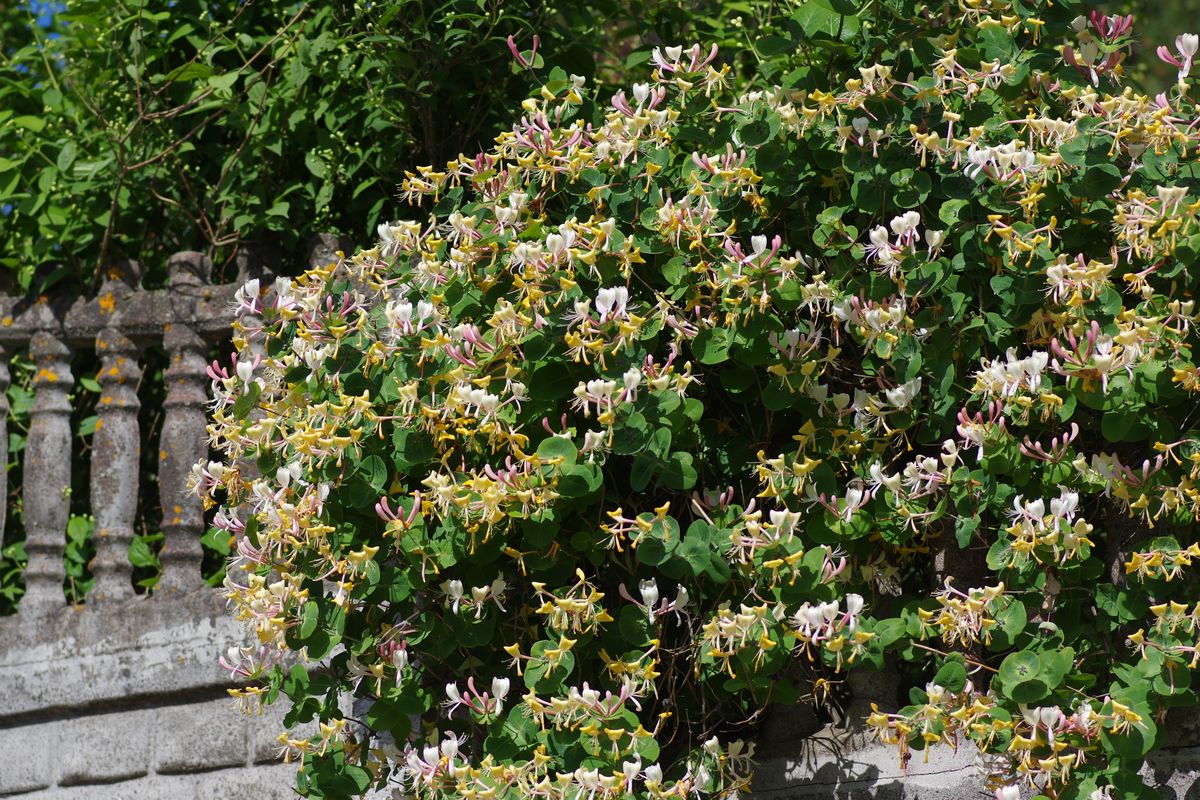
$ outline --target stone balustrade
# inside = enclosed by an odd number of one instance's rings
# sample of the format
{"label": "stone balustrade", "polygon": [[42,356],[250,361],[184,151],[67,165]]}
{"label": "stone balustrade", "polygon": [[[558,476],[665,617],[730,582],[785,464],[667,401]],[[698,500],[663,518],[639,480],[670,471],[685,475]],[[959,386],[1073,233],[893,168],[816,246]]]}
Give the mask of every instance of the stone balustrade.
{"label": "stone balustrade", "polygon": [[[202,580],[204,510],[200,500],[185,488],[192,465],[208,455],[206,414],[209,350],[229,338],[235,289],[255,272],[250,258],[241,258],[239,281],[212,285],[210,260],[202,253],[183,252],[169,258],[167,288],[143,290],[139,264],[127,261],[112,266],[92,299],[0,297],[0,464],[7,462],[9,357],[25,350],[34,364],[33,395],[20,488],[28,558],[25,594],[15,615],[0,619],[0,796],[34,800],[66,798],[225,798],[231,800],[294,797],[294,765],[278,764],[276,736],[282,729],[283,703],[261,716],[244,716],[226,693],[231,681],[216,660],[228,647],[247,643],[243,629],[230,618],[219,592]],[[68,605],[64,589],[64,555],[71,496],[73,445],[71,397],[78,377],[71,373],[76,352],[94,350],[100,388],[90,458],[90,506],[95,522],[94,588],[81,605]],[[161,578],[151,594],[136,595],[128,552],[136,528],[139,499],[142,447],[158,451],[158,505],[164,534]],[[152,442],[139,427],[139,387],[143,379],[143,353],[150,346],[162,347],[167,359],[160,435]],[[339,248],[333,237],[319,237],[312,250],[311,263],[328,263]],[[0,496],[9,496],[7,473],[0,469]]]}

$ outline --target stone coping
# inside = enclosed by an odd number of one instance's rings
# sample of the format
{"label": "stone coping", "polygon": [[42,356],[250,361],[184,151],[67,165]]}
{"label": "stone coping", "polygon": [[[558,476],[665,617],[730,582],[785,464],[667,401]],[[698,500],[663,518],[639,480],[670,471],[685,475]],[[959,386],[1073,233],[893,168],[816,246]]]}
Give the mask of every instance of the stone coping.
{"label": "stone coping", "polygon": [[0,620],[0,686],[4,686],[5,703],[0,706],[0,723],[15,724],[29,719],[71,715],[119,707],[154,706],[156,697],[168,696],[201,698],[224,694],[230,683],[229,675],[216,661],[230,646],[246,644],[244,628],[232,619],[218,590],[202,586],[187,593],[164,596],[137,596],[123,601],[50,609],[38,614],[23,613]]}

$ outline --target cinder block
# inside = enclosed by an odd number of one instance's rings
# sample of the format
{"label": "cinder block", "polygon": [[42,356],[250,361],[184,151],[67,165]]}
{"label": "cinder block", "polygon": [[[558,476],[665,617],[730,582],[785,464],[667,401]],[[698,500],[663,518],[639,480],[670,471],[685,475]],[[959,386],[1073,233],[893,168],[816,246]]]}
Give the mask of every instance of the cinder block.
{"label": "cinder block", "polygon": [[63,730],[64,738],[56,748],[61,767],[59,783],[64,786],[93,783],[105,783],[138,777],[148,773],[151,760],[151,747],[157,710],[137,710],[87,716],[70,721]]}
{"label": "cinder block", "polygon": [[151,775],[131,780],[95,786],[59,787],[5,799],[10,800],[214,800],[294,800],[295,766],[279,764],[249,768],[241,767],[188,774],[166,775]]}
{"label": "cinder block", "polygon": [[[246,718],[251,742],[251,756],[253,763],[275,762],[279,760],[279,747],[278,736],[285,730],[283,718],[291,704],[287,697],[281,696],[275,703],[265,708],[262,715],[254,715]],[[317,725],[315,721],[301,725],[291,733],[292,738],[307,738],[317,733]]]}
{"label": "cinder block", "polygon": [[966,800],[986,797],[978,770],[974,766],[975,748],[967,742],[955,750],[942,744],[931,748],[927,761],[922,753],[914,757],[906,769],[902,769],[895,748],[878,743],[858,724],[846,731],[828,727],[808,738],[794,743],[787,757],[762,759],[759,763],[754,777],[753,792],[765,796],[779,793],[793,800],[867,800]]}
{"label": "cinder block", "polygon": [[0,770],[0,796],[32,791],[50,786],[53,781],[53,760],[51,756],[51,744],[56,738],[64,733],[56,723],[48,723],[0,728]]}
{"label": "cinder block", "polygon": [[247,760],[247,735],[245,718],[228,697],[200,703],[166,706],[155,713],[156,734],[154,744],[156,756],[156,771],[162,774],[185,773],[245,765]]}

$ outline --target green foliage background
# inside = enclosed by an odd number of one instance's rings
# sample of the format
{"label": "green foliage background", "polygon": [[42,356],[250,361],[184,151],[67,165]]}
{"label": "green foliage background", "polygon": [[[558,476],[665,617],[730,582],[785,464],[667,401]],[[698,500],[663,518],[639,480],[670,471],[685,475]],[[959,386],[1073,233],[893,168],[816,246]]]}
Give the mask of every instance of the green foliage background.
{"label": "green foliage background", "polygon": [[[387,3],[161,0],[143,3],[78,0],[54,16],[47,30],[21,2],[0,4],[4,44],[0,75],[0,206],[11,209],[0,217],[0,266],[19,288],[43,290],[60,281],[78,291],[88,286],[99,267],[120,255],[143,260],[151,284],[164,280],[165,255],[183,249],[206,250],[225,279],[239,246],[260,245],[278,253],[282,263],[300,263],[306,241],[314,232],[338,232],[363,240],[377,223],[399,212],[393,192],[405,169],[480,150],[505,120],[502,112],[523,100],[528,78],[515,69],[505,40],[510,36],[527,50],[535,33],[540,37],[539,64],[605,80],[621,75],[623,55],[643,44],[690,35],[745,48],[743,19],[767,25],[782,4],[611,0],[556,5],[529,0],[410,0]],[[60,267],[33,283],[35,267],[49,261]]]}

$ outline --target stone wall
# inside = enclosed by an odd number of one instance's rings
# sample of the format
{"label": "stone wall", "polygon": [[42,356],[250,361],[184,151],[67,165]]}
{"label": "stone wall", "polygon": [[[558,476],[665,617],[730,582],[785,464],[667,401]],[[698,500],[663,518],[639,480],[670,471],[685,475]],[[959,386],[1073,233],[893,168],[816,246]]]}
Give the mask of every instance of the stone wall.
{"label": "stone wall", "polygon": [[[210,282],[211,265],[205,255],[186,251],[170,258],[168,287],[143,290],[136,261],[112,265],[94,298],[0,296],[0,463],[7,462],[9,354],[27,350],[36,368],[21,491],[28,563],[25,573],[26,593],[15,616],[0,619],[0,796],[23,798],[120,798],[258,800],[293,797],[294,766],[277,763],[275,738],[282,729],[282,703],[261,718],[241,715],[226,690],[232,683],[216,659],[230,646],[250,644],[224,607],[220,593],[202,582],[200,538],[206,526],[203,506],[185,487],[192,465],[207,455],[206,412],[210,349],[229,339],[235,290],[250,276],[265,276],[260,260],[243,253],[236,282],[216,286]],[[90,350],[99,366],[98,423],[91,442],[90,503],[95,522],[94,588],[82,606],[67,606],[64,590],[64,558],[75,439],[71,427],[74,354]],[[164,573],[151,595],[136,595],[127,554],[141,508],[150,504],[165,536],[160,558]],[[144,349],[160,346],[167,356],[161,435],[151,442],[138,425]],[[158,493],[149,500],[138,497],[141,449],[158,453]],[[331,237],[317,237],[309,261],[324,264],[333,259],[338,243]],[[8,495],[7,473],[0,469],[0,495]]]}
{"label": "stone wall", "polygon": [[[976,766],[977,750],[967,742],[956,749],[942,744],[913,754],[906,768],[900,765],[896,748],[882,745],[865,732],[863,722],[874,702],[882,710],[897,710],[899,684],[892,673],[863,670],[851,674],[847,682],[854,698],[848,705],[842,725],[820,725],[808,708],[774,709],[767,718],[758,746],[760,760],[753,786],[755,800],[992,800],[994,793],[985,788],[983,774]],[[1159,726],[1159,747],[1146,761],[1141,771],[1145,783],[1159,791],[1163,800],[1200,800],[1200,713],[1195,709],[1171,709]],[[1025,790],[1021,796],[1027,800],[1037,793]],[[1108,800],[1124,800],[1115,795]]]}
{"label": "stone wall", "polygon": [[268,709],[268,716],[245,716],[226,692],[229,676],[217,665],[217,655],[230,645],[241,643],[243,633],[227,614],[216,591],[202,587],[170,597],[140,597],[63,609],[49,615],[21,614],[0,621],[0,796],[30,800],[77,799],[239,800],[293,797],[294,766],[277,763],[275,737],[281,729],[281,708]]}

